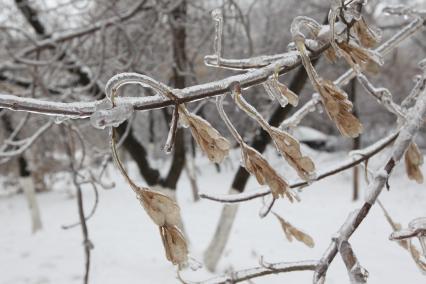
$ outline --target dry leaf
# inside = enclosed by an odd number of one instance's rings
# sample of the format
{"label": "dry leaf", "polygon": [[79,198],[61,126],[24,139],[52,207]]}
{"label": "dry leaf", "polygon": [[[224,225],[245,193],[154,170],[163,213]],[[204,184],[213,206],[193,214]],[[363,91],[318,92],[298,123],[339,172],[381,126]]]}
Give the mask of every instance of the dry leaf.
{"label": "dry leaf", "polygon": [[178,204],[169,197],[163,194],[146,189],[142,189],[136,194],[141,203],[144,208],[155,224],[159,226],[178,226],[180,223],[180,210]]}
{"label": "dry leaf", "polygon": [[183,235],[180,231],[176,226],[161,226],[160,229],[162,239],[166,254],[167,259],[175,265],[179,265],[180,267],[186,264],[188,259],[188,251],[187,244]]}
{"label": "dry leaf", "polygon": [[300,178],[306,180],[310,180],[314,176],[315,172],[315,166],[312,160],[308,157],[302,155],[299,142],[295,138],[289,134],[275,127],[270,127],[269,131],[268,131],[275,144],[277,149],[290,165],[292,167],[296,170]]}
{"label": "dry leaf", "polygon": [[241,144],[241,148],[243,160],[244,165],[248,172],[255,176],[257,180],[260,185],[268,185],[271,190],[272,194],[274,198],[278,198],[285,195],[292,203],[294,198],[295,200],[295,195],[289,187],[287,181],[278,174],[269,164],[263,157],[260,153],[253,148],[245,144]]}
{"label": "dry leaf", "polygon": [[228,154],[230,148],[230,144],[228,140],[221,135],[216,129],[212,127],[210,123],[198,116],[190,113],[186,113],[185,115],[181,115],[186,121],[191,130],[192,135],[204,153],[206,153],[210,161],[217,163],[220,163]]}
{"label": "dry leaf", "polygon": [[292,225],[286,221],[280,216],[277,214],[273,212],[273,213],[279,221],[287,239],[292,243],[293,237],[300,242],[304,243],[307,247],[313,248],[315,244],[314,245],[314,241],[311,236],[310,236]]}
{"label": "dry leaf", "polygon": [[354,30],[356,35],[360,42],[364,47],[371,48],[375,47],[381,40],[382,39],[382,35],[381,31],[376,28],[372,27],[367,24],[363,18],[360,19],[360,20],[356,22],[353,26],[353,30]]}
{"label": "dry leaf", "polygon": [[351,112],[353,107],[351,102],[347,99],[347,95],[331,81],[320,78],[318,82],[318,90],[322,98],[326,111],[329,116],[335,123],[341,134],[348,137],[357,137],[363,130],[362,124],[359,121]]}
{"label": "dry leaf", "polygon": [[411,143],[407,150],[405,154],[405,166],[407,175],[409,179],[414,180],[419,184],[423,183],[424,178],[423,177],[421,170],[421,165],[423,165],[423,156],[419,149],[417,145],[413,142],[414,143]]}

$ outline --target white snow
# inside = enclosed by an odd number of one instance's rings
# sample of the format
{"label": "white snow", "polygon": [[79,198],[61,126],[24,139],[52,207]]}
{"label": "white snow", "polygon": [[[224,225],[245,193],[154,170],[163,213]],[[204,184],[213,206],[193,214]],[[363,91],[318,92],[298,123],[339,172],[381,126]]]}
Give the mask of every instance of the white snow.
{"label": "white snow", "polygon": [[[329,245],[331,238],[343,223],[350,212],[360,207],[362,200],[351,203],[351,170],[316,183],[300,192],[301,203],[290,204],[287,200],[278,200],[274,206],[274,211],[293,224],[311,235],[315,241],[315,247],[311,249],[298,242],[288,243],[276,218],[272,214],[262,219],[258,216],[263,201],[256,200],[241,204],[224,257],[219,263],[218,274],[229,268],[240,269],[257,266],[261,255],[268,262],[318,260]],[[37,195],[44,229],[32,236],[30,217],[24,195],[0,198],[0,284],[43,283],[82,283],[84,260],[81,231],[79,227],[68,230],[61,229],[61,225],[73,223],[78,219],[76,199],[69,197],[70,185],[58,183],[52,192]],[[98,210],[88,224],[90,238],[95,246],[92,255],[90,283],[178,283],[175,269],[165,258],[158,230],[145,213],[133,193],[112,166],[109,170],[110,177],[117,185],[113,190],[101,190]],[[393,242],[388,240],[391,230],[378,206],[374,206],[368,216],[350,240],[352,246],[362,266],[370,272],[369,283],[425,283],[425,276],[421,274],[407,252]],[[196,260],[202,260],[202,252],[208,245],[218,220],[222,204],[204,200],[193,204],[190,185],[186,175],[182,175],[178,190],[178,202],[181,207],[186,230],[190,238],[190,253]],[[407,180],[403,165],[399,165],[390,179],[390,191],[384,190],[380,198],[392,217],[405,228],[412,219],[426,216],[426,187]],[[237,164],[226,163],[219,175],[206,158],[196,158],[197,165],[202,170],[198,180],[200,190],[212,194],[227,194]],[[254,283],[311,283],[313,272],[293,272],[254,279]],[[327,283],[349,283],[344,263],[337,256],[327,275]],[[325,167],[344,158],[342,154],[316,153],[308,149],[302,149],[314,158],[316,164]],[[186,280],[202,280],[215,276],[202,269],[198,271],[184,271],[182,275]],[[266,155],[276,168],[287,176],[290,172],[274,151],[268,151]],[[93,192],[85,186],[84,197],[86,212],[91,208],[93,201]],[[248,184],[247,190],[260,190],[253,177]],[[376,157],[368,163],[374,170],[378,165]],[[130,172],[137,176],[136,165],[129,164]],[[233,151],[233,161],[237,161],[239,151]],[[361,189],[367,188],[363,180]],[[422,173],[426,173],[425,165]]]}

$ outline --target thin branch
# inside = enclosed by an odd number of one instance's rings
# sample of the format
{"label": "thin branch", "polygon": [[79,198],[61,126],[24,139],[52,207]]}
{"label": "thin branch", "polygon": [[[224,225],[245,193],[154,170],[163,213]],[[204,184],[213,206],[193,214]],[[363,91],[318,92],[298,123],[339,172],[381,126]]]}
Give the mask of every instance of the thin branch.
{"label": "thin branch", "polygon": [[255,278],[273,274],[277,274],[282,273],[300,271],[315,270],[318,263],[317,261],[309,260],[308,261],[292,262],[287,262],[271,264],[266,265],[258,267],[241,270],[233,272],[228,275],[217,277],[204,281],[197,282],[187,281],[180,279],[183,283],[190,284],[231,284],[238,283],[249,280]]}
{"label": "thin branch", "polygon": [[[388,146],[395,141],[399,134],[399,132],[387,136],[375,143],[357,152],[362,153],[359,158],[351,158],[334,167],[319,174],[316,178],[309,181],[302,181],[294,182],[289,185],[290,188],[297,188],[307,186],[315,182],[336,174],[351,168],[368,160],[372,157],[379,153]],[[262,197],[267,195],[272,192],[268,189],[264,189],[255,193],[251,192],[221,196],[219,195],[211,195],[204,193],[200,193],[200,197],[206,199],[219,202],[228,203],[237,203],[246,201]]]}
{"label": "thin branch", "polygon": [[[339,241],[348,240],[362,222],[367,215],[377,199],[386,183],[393,169],[403,156],[406,150],[424,122],[423,118],[426,113],[426,90],[424,90],[415,105],[409,113],[406,124],[402,128],[398,137],[396,140],[392,150],[391,156],[381,170],[377,171],[373,181],[370,184],[366,190],[367,194],[364,205],[359,209],[351,213],[338,232],[337,237]],[[314,277],[314,283],[320,283],[325,279],[325,275],[331,262],[332,262],[338,251],[337,242],[333,241],[328,248],[321,259],[320,264],[317,268]]]}

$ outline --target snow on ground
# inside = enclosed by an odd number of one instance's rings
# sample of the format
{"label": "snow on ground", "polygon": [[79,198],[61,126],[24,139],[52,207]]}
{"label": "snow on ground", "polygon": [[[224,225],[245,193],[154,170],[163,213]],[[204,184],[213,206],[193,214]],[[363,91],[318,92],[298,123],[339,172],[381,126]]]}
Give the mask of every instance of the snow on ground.
{"label": "snow on ground", "polygon": [[[231,269],[239,269],[257,266],[260,256],[271,262],[319,259],[329,244],[331,237],[344,221],[350,211],[360,206],[362,201],[351,202],[351,171],[338,175],[314,184],[301,193],[302,202],[293,204],[281,199],[273,209],[288,221],[307,232],[315,239],[315,246],[312,250],[297,242],[290,243],[286,240],[277,220],[271,214],[262,220],[258,216],[261,200],[250,201],[240,206],[236,221],[224,257],[219,264],[218,273]],[[24,196],[20,195],[0,198],[0,284],[38,283],[82,283],[84,260],[81,231],[79,227],[68,230],[61,229],[61,225],[72,223],[77,220],[76,199],[69,196],[69,190],[65,184],[51,192],[38,195],[44,229],[32,236],[28,209]],[[90,237],[96,247],[92,252],[91,283],[178,283],[174,267],[166,261],[158,230],[147,217],[132,192],[115,170],[111,167],[110,176],[118,186],[112,190],[101,190],[98,211],[88,223]],[[369,215],[350,240],[361,263],[370,273],[369,283],[425,283],[426,279],[419,271],[407,252],[387,239],[391,231],[379,207],[374,206]],[[202,261],[202,252],[207,247],[215,228],[222,205],[208,200],[193,203],[188,179],[184,174],[179,184],[178,201],[181,206],[186,229],[190,239],[191,256]],[[426,216],[426,188],[407,179],[401,164],[390,180],[391,190],[383,192],[381,199],[393,218],[404,225],[416,217]],[[200,189],[205,192],[222,194],[227,192],[237,164],[227,164],[220,175],[204,158],[196,160],[202,172],[198,178]],[[254,279],[253,283],[311,283],[312,272],[294,272]],[[343,262],[336,257],[327,275],[327,283],[349,283]],[[319,168],[342,160],[343,154],[310,153],[314,158]],[[182,275],[188,280],[201,280],[214,276],[203,270],[186,272]],[[267,156],[272,159],[279,170],[287,176],[290,171],[277,160],[274,152],[268,151]],[[91,207],[94,193],[86,187],[84,197],[87,212]],[[247,190],[258,190],[257,184],[251,179]],[[137,176],[135,166],[130,166],[133,176]],[[370,165],[378,165],[373,160]]]}

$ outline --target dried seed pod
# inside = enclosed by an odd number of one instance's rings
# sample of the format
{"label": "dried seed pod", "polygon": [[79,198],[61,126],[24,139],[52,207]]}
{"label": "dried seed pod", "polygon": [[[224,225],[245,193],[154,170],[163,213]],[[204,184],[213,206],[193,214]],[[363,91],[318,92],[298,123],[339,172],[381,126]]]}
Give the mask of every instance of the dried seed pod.
{"label": "dried seed pod", "polygon": [[281,196],[285,196],[292,202],[296,197],[293,191],[289,187],[287,181],[276,172],[258,151],[251,147],[246,144],[241,144],[241,149],[242,153],[243,161],[245,167],[249,173],[255,176],[259,184],[264,185],[268,185],[271,190],[272,194],[274,198],[278,198]]}
{"label": "dried seed pod", "polygon": [[307,247],[313,248],[315,245],[313,238],[306,233],[295,227],[288,222],[283,219],[282,217],[277,214],[273,212],[273,213],[276,217],[280,223],[285,235],[288,240],[288,241],[292,242],[293,238],[293,237],[300,242],[304,243]]}
{"label": "dried seed pod", "polygon": [[424,178],[420,168],[423,163],[423,156],[419,149],[417,145],[413,142],[414,143],[411,143],[407,150],[405,154],[405,166],[407,175],[409,179],[414,180],[419,184],[423,183]]}
{"label": "dried seed pod", "polygon": [[337,60],[337,55],[334,49],[335,48],[330,47],[324,51],[324,53],[328,61],[332,62],[330,63],[335,63]]}
{"label": "dried seed pod", "polygon": [[181,223],[180,216],[180,210],[178,204],[169,197],[161,193],[149,190],[150,189],[142,189],[137,192],[137,196],[141,203],[144,208],[155,224],[159,226],[177,226]]}
{"label": "dried seed pod", "polygon": [[305,180],[309,180],[313,178],[315,174],[315,166],[312,160],[308,157],[302,155],[299,142],[295,138],[289,134],[275,127],[270,127],[269,131],[268,131],[275,144],[277,149],[290,165],[290,166],[296,170],[300,178]]}
{"label": "dried seed pod", "polygon": [[359,45],[352,41],[348,42],[344,41],[337,44],[337,45],[340,50],[342,55],[348,63],[355,71],[360,72],[360,70],[372,71],[379,70],[380,66],[384,63],[381,55],[376,52],[372,50],[367,49]]}
{"label": "dried seed pod", "polygon": [[275,127],[270,126],[260,113],[242,97],[239,85],[236,85],[231,88],[234,99],[237,105],[251,117],[257,121],[261,126],[271,137],[273,139],[277,149],[287,161],[298,173],[301,178],[305,180],[311,179],[314,175],[315,166],[314,165],[310,158],[302,156],[300,148],[299,142],[289,134]]}
{"label": "dried seed pod", "polygon": [[183,235],[180,231],[176,226],[161,226],[160,231],[167,259],[175,265],[179,265],[179,267],[186,265],[188,258],[188,250],[186,241]]}
{"label": "dried seed pod", "polygon": [[362,46],[369,48],[373,48],[374,47],[380,42],[382,38],[382,31],[374,27],[369,26],[363,18],[362,18],[353,25],[353,29]]}
{"label": "dried seed pod", "polygon": [[335,123],[341,134],[348,137],[357,137],[363,130],[362,124],[359,121],[351,112],[353,107],[351,102],[347,98],[346,93],[335,85],[332,81],[321,79],[317,82],[318,86],[318,90],[322,98],[326,111],[328,115]]}
{"label": "dried seed pod", "polygon": [[220,163],[228,154],[230,148],[230,144],[228,140],[221,135],[216,129],[212,127],[210,123],[198,116],[190,113],[186,113],[180,116],[184,116],[187,124],[190,127],[192,135],[204,153],[206,153],[210,161],[217,163]]}

